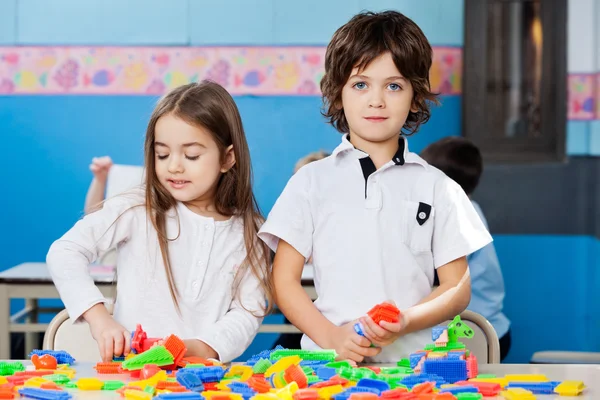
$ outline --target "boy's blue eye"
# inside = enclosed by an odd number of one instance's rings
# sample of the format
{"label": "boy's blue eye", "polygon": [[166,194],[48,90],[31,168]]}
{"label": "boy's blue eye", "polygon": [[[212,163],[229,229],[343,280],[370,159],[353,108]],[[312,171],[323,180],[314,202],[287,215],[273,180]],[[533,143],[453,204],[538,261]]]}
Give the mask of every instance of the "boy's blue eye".
{"label": "boy's blue eye", "polygon": [[391,83],[390,85],[389,83],[389,89],[393,91],[397,91],[402,89],[401,86],[395,83]]}
{"label": "boy's blue eye", "polygon": [[364,82],[358,82],[354,84],[353,87],[359,90],[362,90],[366,88],[366,83]]}
{"label": "boy's blue eye", "polygon": [[159,160],[163,160],[167,158],[169,156],[167,155],[157,155],[157,157]]}

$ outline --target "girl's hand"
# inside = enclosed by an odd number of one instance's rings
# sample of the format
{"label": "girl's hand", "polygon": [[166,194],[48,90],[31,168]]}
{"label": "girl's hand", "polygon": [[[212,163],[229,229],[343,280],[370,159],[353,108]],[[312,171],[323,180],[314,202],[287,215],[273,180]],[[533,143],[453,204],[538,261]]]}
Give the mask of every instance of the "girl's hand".
{"label": "girl's hand", "polygon": [[93,337],[97,342],[101,357],[103,362],[110,362],[116,356],[127,355],[131,350],[131,336],[130,332],[117,322],[113,318],[103,304],[97,304],[85,312],[83,316],[90,326],[90,330]]}
{"label": "girl's hand", "polygon": [[111,158],[107,156],[102,157],[94,157],[89,167],[92,172],[94,176],[97,180],[105,182],[107,178],[109,171],[113,164]]}

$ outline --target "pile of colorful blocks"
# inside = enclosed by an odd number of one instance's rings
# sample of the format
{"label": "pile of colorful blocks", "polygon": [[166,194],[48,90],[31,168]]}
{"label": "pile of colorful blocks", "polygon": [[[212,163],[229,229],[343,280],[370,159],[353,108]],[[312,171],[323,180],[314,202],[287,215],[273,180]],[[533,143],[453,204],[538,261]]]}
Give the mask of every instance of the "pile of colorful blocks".
{"label": "pile of colorful blocks", "polygon": [[538,394],[579,395],[584,389],[583,382],[552,382],[542,375],[509,375],[502,377],[478,375],[475,357],[454,341],[457,335],[469,334],[468,329],[458,318],[446,327],[434,328],[434,345],[416,353],[392,366],[356,366],[346,361],[336,361],[337,354],[333,350],[309,351],[278,348],[261,352],[243,363],[222,366],[218,361],[184,356],[186,349],[181,340],[174,335],[161,339],[148,338],[140,326],[132,335],[132,346],[135,352],[126,358],[96,365],[97,377],[75,377],[74,358],[63,351],[35,351],[31,354],[32,368],[26,368],[21,362],[0,362],[0,399],[11,399],[17,396],[38,399],[71,399],[80,390],[116,391],[126,399],[271,400],[327,400],[474,399],[500,395],[507,399],[532,399]]}

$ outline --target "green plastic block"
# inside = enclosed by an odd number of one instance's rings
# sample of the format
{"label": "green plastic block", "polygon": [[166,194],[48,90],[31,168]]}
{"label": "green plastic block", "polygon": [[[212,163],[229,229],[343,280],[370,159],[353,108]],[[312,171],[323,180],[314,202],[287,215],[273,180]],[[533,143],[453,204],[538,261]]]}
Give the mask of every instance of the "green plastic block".
{"label": "green plastic block", "polygon": [[5,376],[14,375],[15,372],[25,371],[25,367],[22,363],[18,361],[12,362],[4,361],[6,362],[0,362],[0,376]]}
{"label": "green plastic block", "polygon": [[480,393],[459,393],[454,396],[456,396],[458,400],[479,400],[483,398],[483,395]]}
{"label": "green plastic block", "polygon": [[404,358],[397,362],[397,366],[400,367],[410,368],[410,360],[406,358]]}
{"label": "green plastic block", "polygon": [[344,367],[350,368],[352,367],[350,363],[347,361],[338,361],[334,362],[331,362],[325,365],[327,367],[338,369]]}
{"label": "green plastic block", "polygon": [[68,382],[62,386],[65,388],[70,389],[76,389],[78,388],[77,384],[71,381],[72,382]]}
{"label": "green plastic block", "polygon": [[122,368],[129,370],[136,370],[141,369],[147,364],[156,364],[157,366],[161,366],[173,364],[173,357],[171,353],[163,346],[154,346],[148,350],[132,358],[127,360],[122,363]]}
{"label": "green plastic block", "polygon": [[189,364],[185,365],[184,369],[185,368],[201,368],[205,367],[205,365],[201,363],[196,363],[198,364]]}
{"label": "green plastic block", "polygon": [[494,378],[498,377],[494,374],[480,374],[476,376],[478,377],[476,378],[481,378],[483,379],[490,378]]}
{"label": "green plastic block", "polygon": [[309,375],[313,375],[314,373],[314,369],[308,366],[303,366],[305,367],[302,367],[303,372],[308,376]]}
{"label": "green plastic block", "polygon": [[307,377],[307,381],[309,385],[315,383],[320,382],[321,380],[318,376],[314,375],[310,375],[308,376]]}
{"label": "green plastic block", "polygon": [[125,383],[121,381],[115,380],[111,380],[113,381],[105,381],[102,390],[109,391],[114,391],[119,389],[124,386],[125,386]]}
{"label": "green plastic block", "polygon": [[337,356],[336,350],[323,350],[315,351],[307,350],[285,349],[281,349],[272,352],[270,356],[270,361],[276,361],[282,358],[290,356],[299,356],[302,360],[319,361],[334,361]]}
{"label": "green plastic block", "polygon": [[271,361],[267,359],[261,358],[253,367],[252,369],[254,374],[264,374],[272,365]]}
{"label": "green plastic block", "polygon": [[156,391],[155,387],[149,385],[144,388],[144,392],[148,393],[152,395],[154,395],[155,391]]}
{"label": "green plastic block", "polygon": [[59,385],[65,384],[70,381],[70,379],[67,375],[63,374],[53,374],[51,375],[44,375],[43,378]]}

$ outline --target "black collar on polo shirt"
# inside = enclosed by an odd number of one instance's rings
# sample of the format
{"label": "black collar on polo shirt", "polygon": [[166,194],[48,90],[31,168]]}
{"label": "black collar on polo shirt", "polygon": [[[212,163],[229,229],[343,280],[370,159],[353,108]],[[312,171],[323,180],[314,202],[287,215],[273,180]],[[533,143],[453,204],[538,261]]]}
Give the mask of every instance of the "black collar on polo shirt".
{"label": "black collar on polo shirt", "polygon": [[[367,181],[369,176],[376,171],[376,167],[369,155],[359,159],[359,160],[365,181],[365,199],[367,196]],[[404,165],[405,161],[404,155],[405,147],[405,141],[403,137],[399,136],[398,144],[398,148],[392,159],[395,165]],[[348,138],[349,140],[349,133]]]}

